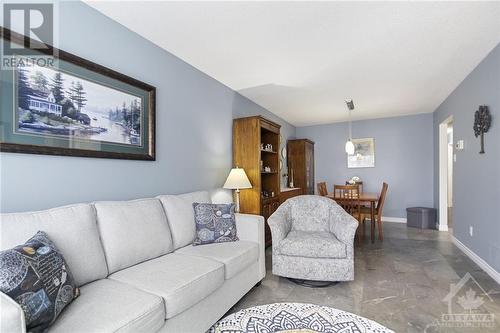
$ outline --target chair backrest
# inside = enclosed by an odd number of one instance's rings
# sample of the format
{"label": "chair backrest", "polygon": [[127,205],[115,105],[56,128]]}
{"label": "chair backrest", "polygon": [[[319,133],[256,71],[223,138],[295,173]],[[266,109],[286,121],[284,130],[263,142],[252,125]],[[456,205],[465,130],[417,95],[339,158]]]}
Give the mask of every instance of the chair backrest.
{"label": "chair backrest", "polygon": [[359,187],[358,185],[334,185],[334,199],[345,211],[354,216],[358,218],[360,217],[360,211],[361,207]]}
{"label": "chair backrest", "polygon": [[330,229],[329,221],[330,217],[330,208],[335,205],[334,201],[328,198],[315,195],[300,195],[289,199],[281,206],[288,206],[288,214],[292,225],[291,230],[308,231],[329,231]]}
{"label": "chair backrest", "polygon": [[382,216],[382,212],[384,205],[387,192],[388,188],[388,184],[384,182],[382,188],[381,192],[377,206],[377,214],[378,216]]}
{"label": "chair backrest", "polygon": [[328,194],[328,192],[326,182],[321,182],[317,183],[318,194],[321,196],[327,196]]}
{"label": "chair backrest", "polygon": [[334,198],[337,199],[352,199],[359,198],[360,189],[359,191],[359,185],[334,185]]}
{"label": "chair backrest", "polygon": [[349,180],[348,182],[347,180],[345,185],[358,185],[359,187],[359,193],[363,193],[363,181],[359,181],[354,184],[349,183]]}

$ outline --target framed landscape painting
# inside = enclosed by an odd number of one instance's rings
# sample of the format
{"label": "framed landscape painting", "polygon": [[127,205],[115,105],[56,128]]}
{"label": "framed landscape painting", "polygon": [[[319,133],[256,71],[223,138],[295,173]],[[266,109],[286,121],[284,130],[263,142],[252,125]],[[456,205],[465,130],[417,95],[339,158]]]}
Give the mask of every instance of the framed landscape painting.
{"label": "framed landscape painting", "polygon": [[352,139],[355,149],[354,154],[350,155],[347,155],[348,168],[358,168],[375,167],[375,159],[374,138],[362,138],[360,139]]}
{"label": "framed landscape painting", "polygon": [[[29,57],[13,55],[11,61],[15,65],[8,69],[2,68],[1,113],[1,137],[0,150],[6,152],[130,159],[155,160],[155,88],[147,84],[60,50],[56,50],[57,56],[46,58],[40,52],[40,58],[46,61],[31,61]],[[23,36],[11,32],[7,34],[2,29],[2,38],[22,44]]]}

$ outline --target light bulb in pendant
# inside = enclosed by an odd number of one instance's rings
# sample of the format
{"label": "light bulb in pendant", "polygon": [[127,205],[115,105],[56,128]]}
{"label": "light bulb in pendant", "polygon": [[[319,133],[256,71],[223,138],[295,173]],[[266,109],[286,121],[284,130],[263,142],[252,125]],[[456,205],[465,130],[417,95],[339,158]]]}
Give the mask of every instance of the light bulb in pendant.
{"label": "light bulb in pendant", "polygon": [[350,138],[346,143],[345,146],[345,150],[348,155],[353,155],[355,150],[354,144],[352,142]]}

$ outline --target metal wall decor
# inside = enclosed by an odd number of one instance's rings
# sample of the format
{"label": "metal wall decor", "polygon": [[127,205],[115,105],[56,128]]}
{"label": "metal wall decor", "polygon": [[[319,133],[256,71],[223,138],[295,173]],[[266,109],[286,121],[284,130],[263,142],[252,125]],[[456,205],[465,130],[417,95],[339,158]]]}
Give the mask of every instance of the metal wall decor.
{"label": "metal wall decor", "polygon": [[482,104],[475,113],[474,118],[474,123],[473,127],[475,136],[476,137],[480,136],[480,143],[481,147],[480,154],[485,154],[484,147],[484,133],[487,133],[491,125],[491,116],[487,106]]}

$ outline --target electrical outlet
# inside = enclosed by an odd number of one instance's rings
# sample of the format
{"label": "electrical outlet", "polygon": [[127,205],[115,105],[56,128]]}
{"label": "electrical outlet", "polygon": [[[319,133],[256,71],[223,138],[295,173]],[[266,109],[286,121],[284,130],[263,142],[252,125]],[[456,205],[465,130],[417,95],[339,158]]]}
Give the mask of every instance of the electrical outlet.
{"label": "electrical outlet", "polygon": [[473,236],[473,226],[469,226],[469,233],[472,238]]}

